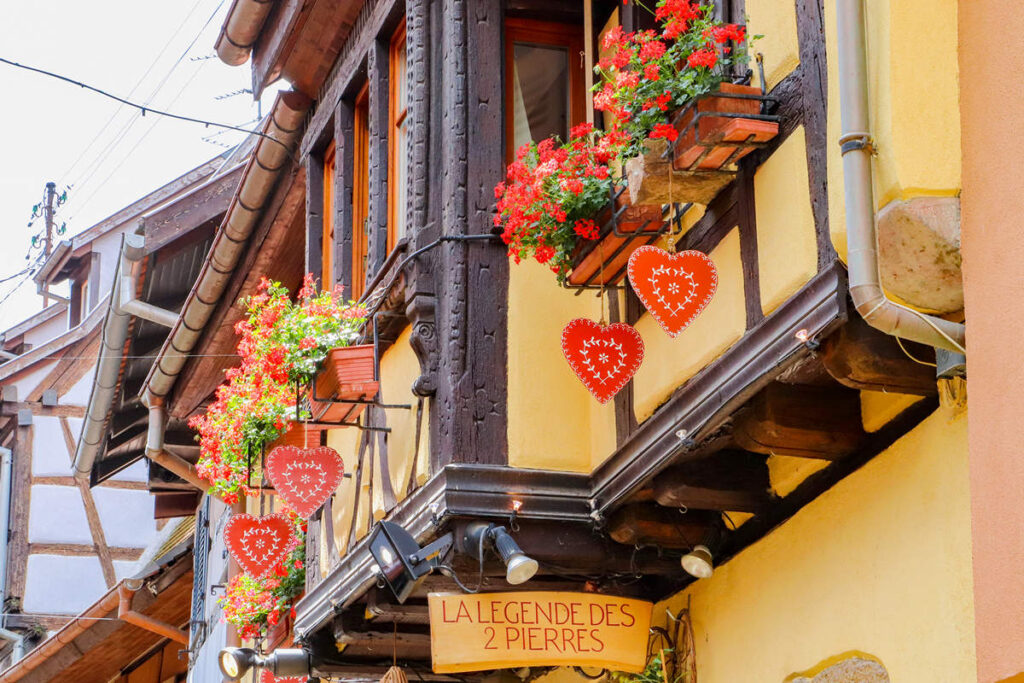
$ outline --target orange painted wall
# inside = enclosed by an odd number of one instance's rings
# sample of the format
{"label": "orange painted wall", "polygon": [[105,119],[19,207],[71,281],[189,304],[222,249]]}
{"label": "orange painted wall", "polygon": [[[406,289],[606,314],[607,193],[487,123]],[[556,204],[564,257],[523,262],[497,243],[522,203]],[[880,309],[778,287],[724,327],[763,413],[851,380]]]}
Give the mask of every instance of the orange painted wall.
{"label": "orange painted wall", "polygon": [[1024,4],[1018,0],[959,0],[959,11],[963,177],[962,206],[962,245],[968,339],[968,422],[972,511],[978,680],[982,683],[1001,681],[1024,671],[1024,445],[1020,428],[1024,397],[1024,364],[1021,360],[1020,341],[1024,336],[1024,233],[1021,227],[1024,205],[1020,168],[1024,158],[1024,105],[1019,93],[1019,74],[1024,73],[1024,52],[1017,48],[1024,33]]}

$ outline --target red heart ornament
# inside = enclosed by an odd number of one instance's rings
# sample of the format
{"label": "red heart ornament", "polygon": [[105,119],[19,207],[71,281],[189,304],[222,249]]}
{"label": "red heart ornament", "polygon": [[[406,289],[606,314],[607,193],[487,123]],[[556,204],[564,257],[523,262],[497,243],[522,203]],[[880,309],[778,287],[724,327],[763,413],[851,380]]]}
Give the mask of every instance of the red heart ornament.
{"label": "red heart ornament", "polygon": [[238,562],[245,573],[256,578],[269,575],[279,563],[285,560],[296,543],[293,524],[284,514],[278,513],[262,517],[257,517],[243,513],[233,515],[225,525],[224,534],[225,544],[230,553]]}
{"label": "red heart ornament", "polygon": [[644,245],[632,253],[628,265],[628,278],[639,299],[666,333],[674,338],[688,326],[709,304],[717,289],[718,279],[716,267],[711,259],[704,253],[692,250],[673,254],[654,246]]}
{"label": "red heart ornament", "polygon": [[562,350],[571,367],[582,382],[601,404],[607,403],[633,376],[643,361],[644,345],[640,334],[630,325],[618,323],[603,326],[588,319],[580,318],[571,321],[564,329],[562,335]]}
{"label": "red heart ornament", "polygon": [[274,676],[272,672],[266,669],[264,669],[261,675],[261,683],[305,683],[309,678],[305,676],[283,677]]}
{"label": "red heart ornament", "polygon": [[341,483],[344,473],[344,465],[341,457],[334,449],[326,447],[304,449],[293,446],[280,446],[272,450],[266,459],[266,472],[277,492],[298,515],[307,520],[328,499]]}

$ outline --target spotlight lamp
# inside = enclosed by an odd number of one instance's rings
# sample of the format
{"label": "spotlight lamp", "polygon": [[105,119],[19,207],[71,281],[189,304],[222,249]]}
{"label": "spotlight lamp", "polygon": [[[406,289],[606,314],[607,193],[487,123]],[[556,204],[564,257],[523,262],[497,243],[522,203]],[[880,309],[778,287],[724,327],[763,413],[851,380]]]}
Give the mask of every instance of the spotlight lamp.
{"label": "spotlight lamp", "polygon": [[369,542],[370,552],[377,564],[382,578],[392,591],[399,603],[404,603],[420,580],[440,565],[440,557],[452,546],[453,538],[450,533],[421,548],[412,536],[400,526],[392,522],[382,521],[375,526]]}
{"label": "spotlight lamp", "polygon": [[688,553],[681,558],[681,564],[683,569],[692,576],[698,579],[708,578],[712,576],[713,572],[713,557],[708,547],[702,544],[694,547],[692,551]]}
{"label": "spotlight lamp", "polygon": [[219,651],[218,664],[226,680],[237,681],[252,669],[264,669],[269,671],[276,677],[302,677],[311,675],[312,665],[310,654],[303,649],[293,648],[278,649],[266,656],[260,656],[252,648],[241,648],[229,647]]}
{"label": "spotlight lamp", "polygon": [[539,568],[538,562],[524,553],[520,547],[504,527],[482,522],[473,522],[467,526],[464,537],[464,546],[470,554],[475,554],[482,564],[484,553],[488,544],[492,544],[506,566],[506,581],[512,585],[518,585],[529,581],[537,572]]}

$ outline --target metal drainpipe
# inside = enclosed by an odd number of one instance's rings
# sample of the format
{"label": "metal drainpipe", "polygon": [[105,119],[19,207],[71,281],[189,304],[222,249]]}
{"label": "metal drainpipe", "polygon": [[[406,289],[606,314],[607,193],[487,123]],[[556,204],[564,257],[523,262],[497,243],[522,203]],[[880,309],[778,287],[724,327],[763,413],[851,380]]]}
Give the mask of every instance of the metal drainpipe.
{"label": "metal drainpipe", "polygon": [[146,450],[146,457],[204,492],[209,490],[209,484],[200,478],[196,472],[195,467],[183,459],[165,450],[164,441],[166,426],[166,415],[162,401],[156,399],[149,407],[149,415]]}
{"label": "metal drainpipe", "polygon": [[869,129],[868,88],[864,0],[837,0],[837,38],[841,123],[840,145],[842,149],[848,250],[849,288],[856,309],[868,324],[885,333],[955,352],[966,353],[965,325],[922,313],[889,300],[883,291],[879,272],[871,161],[872,141]]}
{"label": "metal drainpipe", "polygon": [[138,287],[139,273],[136,267],[145,256],[144,236],[140,234],[125,234],[121,258],[119,297],[116,301],[117,307],[123,312],[155,323],[169,328],[173,327],[178,317],[176,313],[153,305],[135,298]]}
{"label": "metal drainpipe", "polygon": [[129,308],[140,309],[132,303],[142,305],[145,309],[145,318],[161,324],[169,317],[173,320],[177,318],[176,314],[135,300],[138,274],[133,272],[133,266],[145,256],[143,235],[124,234],[109,305],[101,334],[101,346],[95,378],[87,406],[85,419],[74,458],[74,476],[81,480],[88,480],[97,454],[105,436],[104,427],[118,381],[125,342],[128,335],[130,316],[138,314],[125,309],[123,305],[127,301]]}
{"label": "metal drainpipe", "polygon": [[[21,659],[24,653],[24,640],[22,635],[5,628],[6,620],[6,612],[2,609],[6,598],[8,539],[8,533],[0,533],[0,611],[3,615],[3,626],[0,626],[0,638],[14,643],[13,648],[12,664]],[[9,525],[13,458],[12,449],[0,447],[0,529],[7,529]]]}

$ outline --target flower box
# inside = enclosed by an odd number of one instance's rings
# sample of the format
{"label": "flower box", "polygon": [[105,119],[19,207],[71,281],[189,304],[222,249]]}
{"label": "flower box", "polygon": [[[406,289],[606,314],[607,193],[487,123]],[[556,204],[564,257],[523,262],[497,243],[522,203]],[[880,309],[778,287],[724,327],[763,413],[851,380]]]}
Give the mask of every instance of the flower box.
{"label": "flower box", "polygon": [[[676,170],[719,170],[734,163],[760,145],[776,137],[778,133],[778,122],[742,117],[760,114],[762,101],[754,98],[761,96],[759,87],[726,83],[721,83],[716,93],[701,98],[678,113],[673,122],[679,135],[674,144],[674,160],[673,165]],[[714,114],[734,114],[740,117],[718,116]],[[727,95],[740,95],[745,97],[731,97]]]}
{"label": "flower box", "polygon": [[[615,203],[618,221],[612,221],[613,216],[609,208],[605,208],[596,220],[601,227],[601,235],[596,241],[580,240],[573,253],[573,266],[568,278],[569,285],[613,285],[621,281],[625,274],[625,267],[631,254],[639,247],[653,241],[662,231],[662,205],[636,205],[631,203],[627,192],[618,192]],[[633,237],[627,233],[636,233]]]}
{"label": "flower box", "polygon": [[281,446],[291,446],[299,448],[311,448],[321,445],[320,432],[326,428],[316,425],[311,425],[305,422],[292,420],[288,430],[266,445],[264,452],[269,454],[274,448]]}
{"label": "flower box", "polygon": [[310,401],[313,420],[320,422],[352,422],[365,410],[366,404],[356,403],[333,403],[327,400],[316,400],[316,398],[325,399],[355,400],[370,401],[377,395],[379,384],[375,378],[375,359],[374,346],[370,344],[335,348],[330,351],[325,361],[323,370],[317,375],[315,382],[315,392]]}
{"label": "flower box", "polygon": [[778,122],[741,117],[715,116],[715,113],[756,115],[760,112],[761,100],[723,96],[730,95],[760,96],[760,90],[756,87],[722,83],[717,93],[701,98],[678,113],[674,118],[674,126],[678,134],[670,154],[667,140],[661,139],[646,140],[644,153],[627,161],[625,166],[632,202],[642,204],[693,203],[707,205],[736,176],[735,162],[778,135]]}

